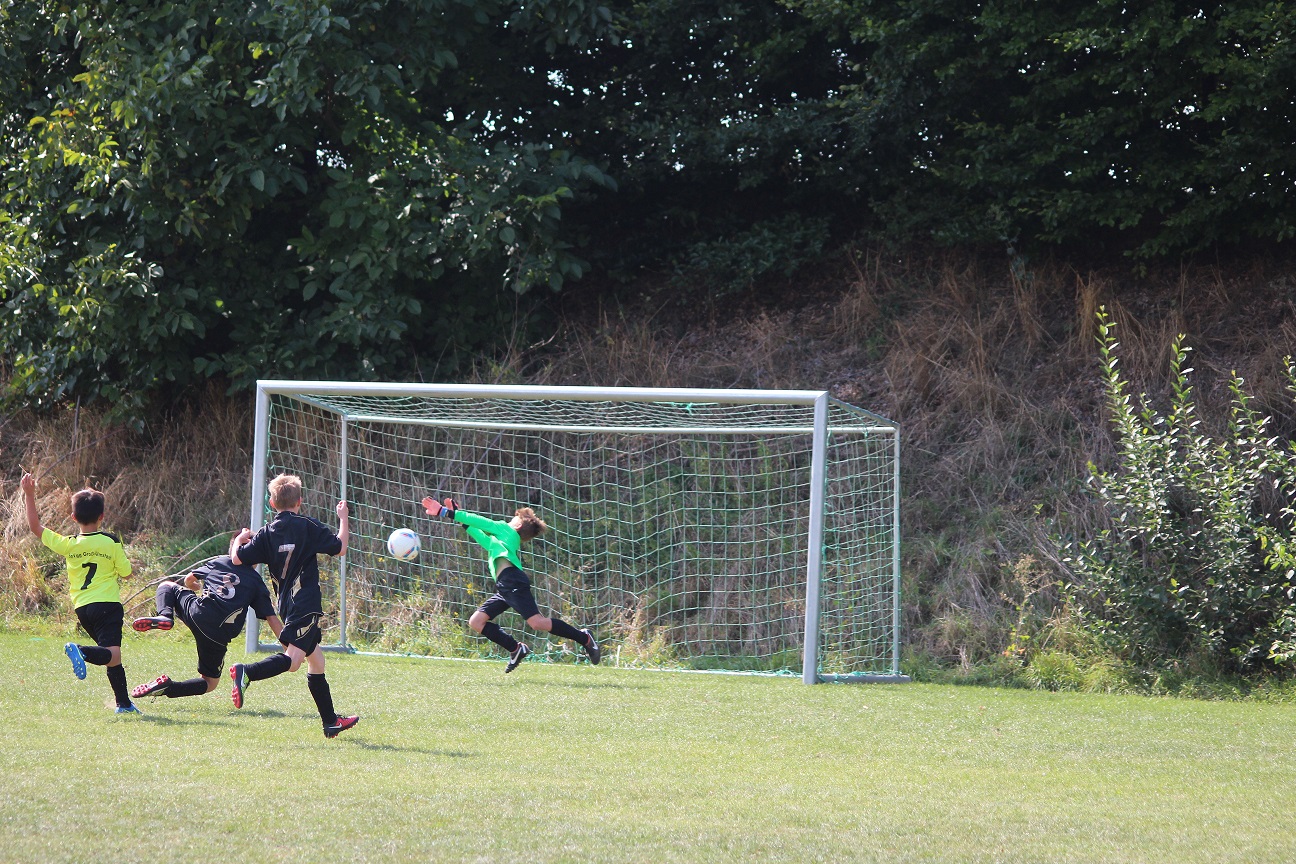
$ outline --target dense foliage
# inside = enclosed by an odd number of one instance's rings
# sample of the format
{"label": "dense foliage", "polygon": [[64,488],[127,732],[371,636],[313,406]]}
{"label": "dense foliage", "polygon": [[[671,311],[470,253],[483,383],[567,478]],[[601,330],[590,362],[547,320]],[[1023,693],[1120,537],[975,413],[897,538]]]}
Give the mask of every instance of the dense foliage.
{"label": "dense foliage", "polygon": [[559,285],[583,267],[560,228],[560,201],[611,182],[596,166],[521,128],[489,102],[496,92],[546,88],[545,57],[583,50],[613,36],[607,10],[584,0],[521,4],[447,0],[348,2],[334,10],[315,2],[189,2],[142,4],[31,2],[5,4],[0,41],[0,132],[4,137],[0,262],[7,313],[2,348],[14,360],[13,386],[26,400],[42,404],[74,391],[130,403],[164,383],[220,374],[239,385],[267,373],[295,376],[388,374],[420,347],[434,361],[488,342],[509,316],[495,313],[505,290]]}
{"label": "dense foliage", "polygon": [[1051,5],[953,0],[624,0],[376,0],[104,4],[65,0],[0,0],[0,294],[5,313],[0,349],[10,365],[11,395],[24,404],[49,404],[68,394],[102,396],[128,408],[163,387],[212,376],[241,387],[258,377],[451,375],[465,360],[515,334],[516,308],[598,270],[602,287],[642,272],[675,273],[697,301],[714,302],[772,275],[785,275],[859,236],[1006,244],[1017,250],[1051,244],[1155,258],[1222,244],[1283,241],[1293,234],[1293,10],[1274,2]]}
{"label": "dense foliage", "polygon": [[843,87],[843,99],[867,128],[868,148],[884,160],[875,201],[880,214],[907,235],[919,230],[949,239],[1081,244],[1155,257],[1225,242],[1287,240],[1296,230],[1291,200],[1296,164],[1289,143],[1296,132],[1296,108],[1287,91],[1296,72],[1295,11],[1287,4],[1262,0],[1208,4],[1168,0],[1139,4],[1100,0],[1091,3],[1045,4],[1015,0],[789,0],[790,6],[849,30],[864,56],[859,79]]}
{"label": "dense foliage", "polygon": [[1119,464],[1114,471],[1093,471],[1094,486],[1111,519],[1093,538],[1072,545],[1073,597],[1088,622],[1117,653],[1135,664],[1157,664],[1172,660],[1199,660],[1224,671],[1249,673],[1296,658],[1292,642],[1296,634],[1296,574],[1291,549],[1296,532],[1292,503],[1296,494],[1296,449],[1267,433],[1268,418],[1258,415],[1236,374],[1230,384],[1233,400],[1230,421],[1223,437],[1213,438],[1201,430],[1189,381],[1188,352],[1179,336],[1172,349],[1172,403],[1168,414],[1160,414],[1145,397],[1133,398],[1119,372],[1113,326],[1104,316],[1101,333],[1108,405],[1118,441]]}

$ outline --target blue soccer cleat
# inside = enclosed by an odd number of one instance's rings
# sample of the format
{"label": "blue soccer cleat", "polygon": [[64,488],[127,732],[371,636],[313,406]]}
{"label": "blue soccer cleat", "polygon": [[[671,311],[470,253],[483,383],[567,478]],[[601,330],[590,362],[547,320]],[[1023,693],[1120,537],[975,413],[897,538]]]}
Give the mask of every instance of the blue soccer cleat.
{"label": "blue soccer cleat", "polygon": [[133,704],[129,704],[124,706],[119,705],[115,709],[116,714],[141,714],[144,713]]}
{"label": "blue soccer cleat", "polygon": [[85,659],[78,645],[70,642],[65,645],[65,652],[72,664],[73,672],[78,679],[84,680],[87,673]]}

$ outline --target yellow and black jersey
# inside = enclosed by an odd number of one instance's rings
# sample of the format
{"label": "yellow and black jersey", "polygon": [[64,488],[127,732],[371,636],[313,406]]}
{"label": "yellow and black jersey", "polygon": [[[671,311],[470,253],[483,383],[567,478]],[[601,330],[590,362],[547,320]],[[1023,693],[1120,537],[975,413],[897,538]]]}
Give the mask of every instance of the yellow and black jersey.
{"label": "yellow and black jersey", "polygon": [[40,540],[45,546],[66,559],[71,597],[75,608],[98,602],[120,602],[119,579],[127,577],[132,573],[131,565],[125,554],[121,540],[114,535],[102,532],[65,536],[45,527]]}

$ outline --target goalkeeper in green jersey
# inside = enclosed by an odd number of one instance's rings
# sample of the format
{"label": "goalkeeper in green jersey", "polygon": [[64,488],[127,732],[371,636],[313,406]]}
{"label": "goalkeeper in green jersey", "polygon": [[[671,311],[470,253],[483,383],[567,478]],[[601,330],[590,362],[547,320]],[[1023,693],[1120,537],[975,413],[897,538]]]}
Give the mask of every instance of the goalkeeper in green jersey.
{"label": "goalkeeper in green jersey", "polygon": [[66,559],[70,593],[78,623],[94,641],[95,645],[80,645],[74,642],[65,643],[64,650],[78,679],[86,679],[87,663],[106,667],[106,675],[114,693],[117,713],[140,713],[131,700],[121,656],[124,608],[121,602],[119,580],[130,576],[132,568],[118,536],[99,530],[105,511],[105,496],[97,490],[83,489],[71,495],[72,516],[80,528],[76,535],[64,536],[42,525],[35,501],[36,479],[27,472],[21,479],[28,526],[41,543]]}
{"label": "goalkeeper in green jersey", "polygon": [[420,502],[430,516],[449,519],[465,526],[469,536],[486,551],[488,566],[496,581],[496,592],[470,616],[469,626],[505,650],[510,655],[504,673],[512,672],[531,651],[503,630],[492,620],[510,607],[523,616],[531,628],[572,640],[583,647],[591,662],[597,665],[601,659],[601,649],[588,629],[578,629],[558,618],[541,615],[531,589],[531,582],[521,567],[520,546],[540,535],[546,528],[545,523],[529,508],[518,509],[510,521],[494,520],[459,509],[452,499],[439,502],[430,496]]}

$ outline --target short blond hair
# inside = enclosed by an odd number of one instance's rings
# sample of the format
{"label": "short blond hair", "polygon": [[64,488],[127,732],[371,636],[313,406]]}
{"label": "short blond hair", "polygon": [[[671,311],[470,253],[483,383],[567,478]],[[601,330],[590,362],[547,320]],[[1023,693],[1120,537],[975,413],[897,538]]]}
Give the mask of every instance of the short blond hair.
{"label": "short blond hair", "polygon": [[299,476],[281,473],[269,482],[270,504],[277,511],[290,509],[301,502],[302,482]]}
{"label": "short blond hair", "polygon": [[529,540],[542,534],[547,528],[546,524],[529,507],[517,509],[514,516],[522,520],[517,532],[522,540]]}

